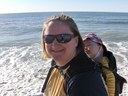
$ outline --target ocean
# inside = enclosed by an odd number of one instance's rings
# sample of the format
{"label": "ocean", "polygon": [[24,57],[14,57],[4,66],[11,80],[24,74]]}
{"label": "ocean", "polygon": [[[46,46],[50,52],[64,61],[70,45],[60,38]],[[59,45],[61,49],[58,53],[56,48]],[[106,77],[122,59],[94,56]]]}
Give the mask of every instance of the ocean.
{"label": "ocean", "polygon": [[[48,18],[54,15],[60,14],[64,14],[69,16],[73,18],[75,21],[79,29],[82,36],[82,37],[86,34],[91,32],[95,33],[103,40],[105,45],[107,46],[108,50],[112,51],[115,56],[117,61],[118,73],[124,77],[128,80],[128,13],[100,12],[62,12],[64,13],[58,12],[42,12],[38,13],[20,13],[4,14],[0,14],[0,96],[31,96],[32,94],[40,92],[41,89],[43,85],[47,73],[50,66],[50,61],[47,61],[42,58],[41,51],[41,34],[43,22]],[[128,96],[128,84],[124,84],[123,91],[121,95],[119,96]]]}

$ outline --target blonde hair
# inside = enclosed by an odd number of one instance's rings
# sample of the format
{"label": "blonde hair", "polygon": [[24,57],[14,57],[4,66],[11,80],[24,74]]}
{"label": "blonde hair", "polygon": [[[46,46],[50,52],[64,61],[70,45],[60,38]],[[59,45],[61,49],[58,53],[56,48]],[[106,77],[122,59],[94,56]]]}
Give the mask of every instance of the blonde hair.
{"label": "blonde hair", "polygon": [[55,21],[60,21],[64,23],[69,26],[70,30],[73,32],[74,36],[78,36],[78,40],[77,51],[78,51],[84,48],[83,45],[84,47],[83,41],[77,26],[73,19],[71,17],[64,15],[58,15],[54,16],[46,20],[43,25],[42,32],[42,54],[45,59],[50,58],[50,57],[46,51],[45,46],[45,44],[43,40],[43,36],[48,24],[50,23],[48,22]]}

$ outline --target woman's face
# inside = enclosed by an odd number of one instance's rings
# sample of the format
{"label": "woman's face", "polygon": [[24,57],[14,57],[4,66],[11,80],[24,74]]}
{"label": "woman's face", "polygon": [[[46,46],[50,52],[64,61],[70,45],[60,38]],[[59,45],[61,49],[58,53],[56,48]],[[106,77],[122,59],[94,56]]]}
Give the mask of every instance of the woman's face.
{"label": "woman's face", "polygon": [[[52,41],[54,42],[47,43],[46,41],[45,46],[46,51],[51,58],[55,60],[55,61],[59,66],[63,66],[67,63],[74,57],[76,53],[76,49],[78,41],[77,35],[76,37],[72,37],[70,41],[69,42],[61,43],[61,42],[59,43],[56,38]],[[58,36],[58,33],[59,34],[69,34],[73,36],[73,33],[67,25],[60,21],[52,21],[50,22],[49,22],[47,26],[45,31],[44,32],[44,36],[48,35],[55,36],[53,37]],[[60,37],[56,37],[58,38]]]}
{"label": "woman's face", "polygon": [[85,48],[84,46],[85,51],[89,56],[89,57],[93,59],[96,55],[99,50],[100,46],[100,45],[94,42],[89,39],[88,39],[84,41],[84,44]]}

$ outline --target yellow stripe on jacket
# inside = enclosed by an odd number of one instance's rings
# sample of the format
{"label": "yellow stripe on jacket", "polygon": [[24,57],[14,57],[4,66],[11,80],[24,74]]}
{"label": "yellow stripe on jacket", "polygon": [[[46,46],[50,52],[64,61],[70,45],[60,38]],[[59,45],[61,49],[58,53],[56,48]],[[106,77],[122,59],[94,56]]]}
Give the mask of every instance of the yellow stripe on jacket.
{"label": "yellow stripe on jacket", "polygon": [[66,94],[65,94],[63,85],[64,83],[64,78],[63,77],[57,69],[55,68],[52,72],[48,82],[46,88],[44,92],[45,96],[66,96]]}
{"label": "yellow stripe on jacket", "polygon": [[[109,96],[115,96],[115,76],[114,75],[110,70],[103,68],[103,76],[105,76],[105,82],[107,86],[108,90]],[[103,57],[100,61],[100,63],[104,66],[108,67],[109,69],[109,63],[108,65],[109,59],[107,57]]]}

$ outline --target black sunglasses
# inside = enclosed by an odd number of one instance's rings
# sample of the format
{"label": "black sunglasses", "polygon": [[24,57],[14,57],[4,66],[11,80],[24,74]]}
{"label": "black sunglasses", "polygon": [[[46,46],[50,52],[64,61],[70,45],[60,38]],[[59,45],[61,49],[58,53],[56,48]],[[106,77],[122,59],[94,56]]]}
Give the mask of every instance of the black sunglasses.
{"label": "black sunglasses", "polygon": [[69,42],[73,37],[74,39],[74,35],[72,34],[60,34],[56,35],[44,35],[43,38],[44,42],[48,44],[52,43],[56,37],[57,42],[60,43],[65,43]]}

